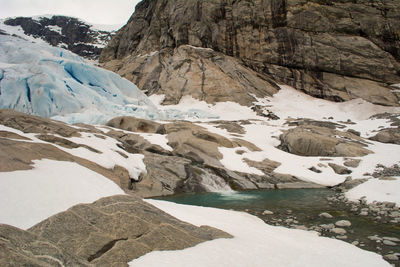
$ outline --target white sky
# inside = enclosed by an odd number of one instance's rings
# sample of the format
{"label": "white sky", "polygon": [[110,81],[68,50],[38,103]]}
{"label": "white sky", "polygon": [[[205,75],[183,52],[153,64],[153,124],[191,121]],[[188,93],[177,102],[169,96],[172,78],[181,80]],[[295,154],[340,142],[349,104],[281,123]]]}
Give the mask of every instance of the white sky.
{"label": "white sky", "polygon": [[76,17],[95,24],[125,24],[134,11],[135,6],[141,0],[0,0],[0,18],[19,16],[30,16],[50,14],[63,15]]}

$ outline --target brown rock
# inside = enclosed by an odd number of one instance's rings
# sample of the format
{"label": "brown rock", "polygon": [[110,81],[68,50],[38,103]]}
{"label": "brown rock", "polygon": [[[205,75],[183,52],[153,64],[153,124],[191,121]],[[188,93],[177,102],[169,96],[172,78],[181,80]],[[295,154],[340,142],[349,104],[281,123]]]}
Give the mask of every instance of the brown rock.
{"label": "brown rock", "polygon": [[[244,105],[252,100],[243,94],[243,90],[266,95],[272,91],[263,89],[276,83],[287,84],[314,96],[337,101],[343,101],[360,97],[377,104],[398,106],[398,97],[389,85],[400,82],[400,40],[398,34],[400,27],[400,5],[398,1],[371,2],[367,0],[330,2],[319,0],[305,1],[301,0],[241,1],[208,0],[204,1],[169,0],[145,0],[136,6],[135,12],[127,23],[103,51],[100,60],[106,63],[105,67],[116,71],[137,84],[149,93],[166,94],[166,103],[176,103],[181,96],[193,93],[194,97],[210,102],[232,100],[237,101],[238,95]],[[221,92],[228,92],[232,95],[222,96]],[[235,73],[228,69],[239,70]]]}
{"label": "brown rock", "polygon": [[305,156],[336,156],[349,157],[364,156],[372,152],[364,147],[365,145],[361,142],[363,139],[351,133],[334,130],[329,128],[316,126],[299,126],[289,130],[280,136],[281,144],[279,147],[285,151],[298,155]]}
{"label": "brown rock", "polygon": [[113,266],[117,264],[127,265],[126,263],[147,253],[154,250],[168,250],[181,249],[195,245],[204,241],[219,238],[229,238],[230,235],[208,226],[198,227],[182,222],[135,197],[124,195],[102,198],[91,204],[83,204],[75,206],[64,212],[55,215],[29,229],[28,231],[52,242],[64,249],[70,254],[77,255],[93,264]]}
{"label": "brown rock", "polygon": [[112,127],[121,129],[134,132],[151,133],[156,133],[163,134],[164,132],[164,128],[162,124],[153,121],[126,116],[122,117],[117,117],[109,121],[106,125]]}
{"label": "brown rock", "polygon": [[368,138],[371,140],[380,142],[385,143],[397,144],[400,145],[400,128],[398,127],[396,128],[390,128],[379,131],[375,136]]}
{"label": "brown rock", "polygon": [[342,175],[348,174],[352,173],[352,171],[340,165],[333,163],[328,163],[329,166],[333,169],[335,173]]}

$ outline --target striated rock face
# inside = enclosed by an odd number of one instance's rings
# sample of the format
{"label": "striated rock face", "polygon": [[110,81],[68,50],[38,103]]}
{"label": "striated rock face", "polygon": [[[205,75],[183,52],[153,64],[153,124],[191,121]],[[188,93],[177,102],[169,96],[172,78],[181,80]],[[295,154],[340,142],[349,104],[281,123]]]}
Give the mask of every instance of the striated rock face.
{"label": "striated rock face", "polygon": [[0,266],[14,266],[18,265],[33,266],[126,266],[128,262],[154,250],[177,250],[193,246],[205,241],[220,238],[231,238],[229,234],[208,226],[197,227],[180,221],[136,197],[124,195],[118,195],[100,199],[92,204],[80,204],[47,219],[25,231],[11,226],[0,224]]}
{"label": "striated rock face", "polygon": [[[263,95],[274,93],[274,83],[285,83],[314,96],[336,101],[343,101],[359,97],[371,102],[384,105],[398,105],[399,96],[389,84],[400,83],[400,2],[395,0],[379,1],[359,0],[355,1],[295,0],[210,0],[206,1],[166,0],[144,0],[137,5],[134,14],[103,51],[100,58],[106,68],[112,69],[137,84],[149,93],[166,94],[165,103],[176,103],[181,95],[190,95],[208,102],[237,100],[239,94],[243,104],[249,104],[252,94]],[[192,47],[206,48],[211,50],[197,49]],[[223,92],[230,92],[224,98]]]}
{"label": "striated rock face", "polygon": [[367,155],[373,152],[365,148],[365,140],[354,134],[348,132],[344,132],[334,129],[328,127],[312,125],[306,123],[306,124],[291,129],[283,133],[280,137],[281,143],[279,148],[290,153],[302,156],[320,156],[343,157],[358,157]]}
{"label": "striated rock face", "polygon": [[113,33],[106,31],[96,30],[90,25],[75,18],[63,16],[53,16],[51,17],[41,17],[37,18],[25,17],[20,17],[8,19],[3,22],[7,25],[14,26],[21,26],[25,34],[42,39],[54,46],[60,46],[86,58],[94,59],[98,58],[102,49],[112,37]]}

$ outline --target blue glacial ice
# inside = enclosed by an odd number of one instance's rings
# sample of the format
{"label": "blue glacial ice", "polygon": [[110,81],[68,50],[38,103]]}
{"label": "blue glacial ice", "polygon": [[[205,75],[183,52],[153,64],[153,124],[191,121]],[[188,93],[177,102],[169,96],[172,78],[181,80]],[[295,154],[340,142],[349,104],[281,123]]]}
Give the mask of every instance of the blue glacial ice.
{"label": "blue glacial ice", "polygon": [[37,44],[12,36],[0,35],[0,108],[12,109],[27,113],[59,120],[69,123],[85,123],[96,124],[103,123],[116,116],[133,116],[141,118],[161,120],[193,118],[218,118],[207,112],[198,110],[190,110],[186,112],[175,110],[159,110],[134,84],[114,73],[95,66],[76,55],[66,50],[44,44]]}

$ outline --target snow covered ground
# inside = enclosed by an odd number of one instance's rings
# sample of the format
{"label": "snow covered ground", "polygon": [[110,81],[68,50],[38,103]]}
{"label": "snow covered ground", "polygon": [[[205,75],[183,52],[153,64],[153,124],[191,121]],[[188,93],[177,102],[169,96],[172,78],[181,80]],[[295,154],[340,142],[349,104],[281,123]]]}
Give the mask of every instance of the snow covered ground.
{"label": "snow covered ground", "polygon": [[44,159],[34,161],[34,169],[28,170],[9,172],[0,172],[0,223],[9,224],[23,229],[27,229],[47,218],[80,203],[90,203],[104,197],[124,193],[116,184],[109,179],[95,172],[81,166],[76,163]]}
{"label": "snow covered ground", "polygon": [[147,201],[153,205],[182,220],[198,226],[207,225],[226,231],[235,237],[231,239],[219,239],[202,243],[197,246],[178,251],[154,251],[130,262],[130,266],[200,266],[222,266],[237,267],[249,266],[256,267],[279,266],[292,267],[297,266],[301,267],[308,266],[344,266],[348,267],[353,266],[392,266],[384,261],[380,255],[360,249],[350,244],[337,240],[318,236],[315,232],[310,232],[267,225],[260,219],[246,213],[202,207],[181,205],[169,202],[152,200]]}

